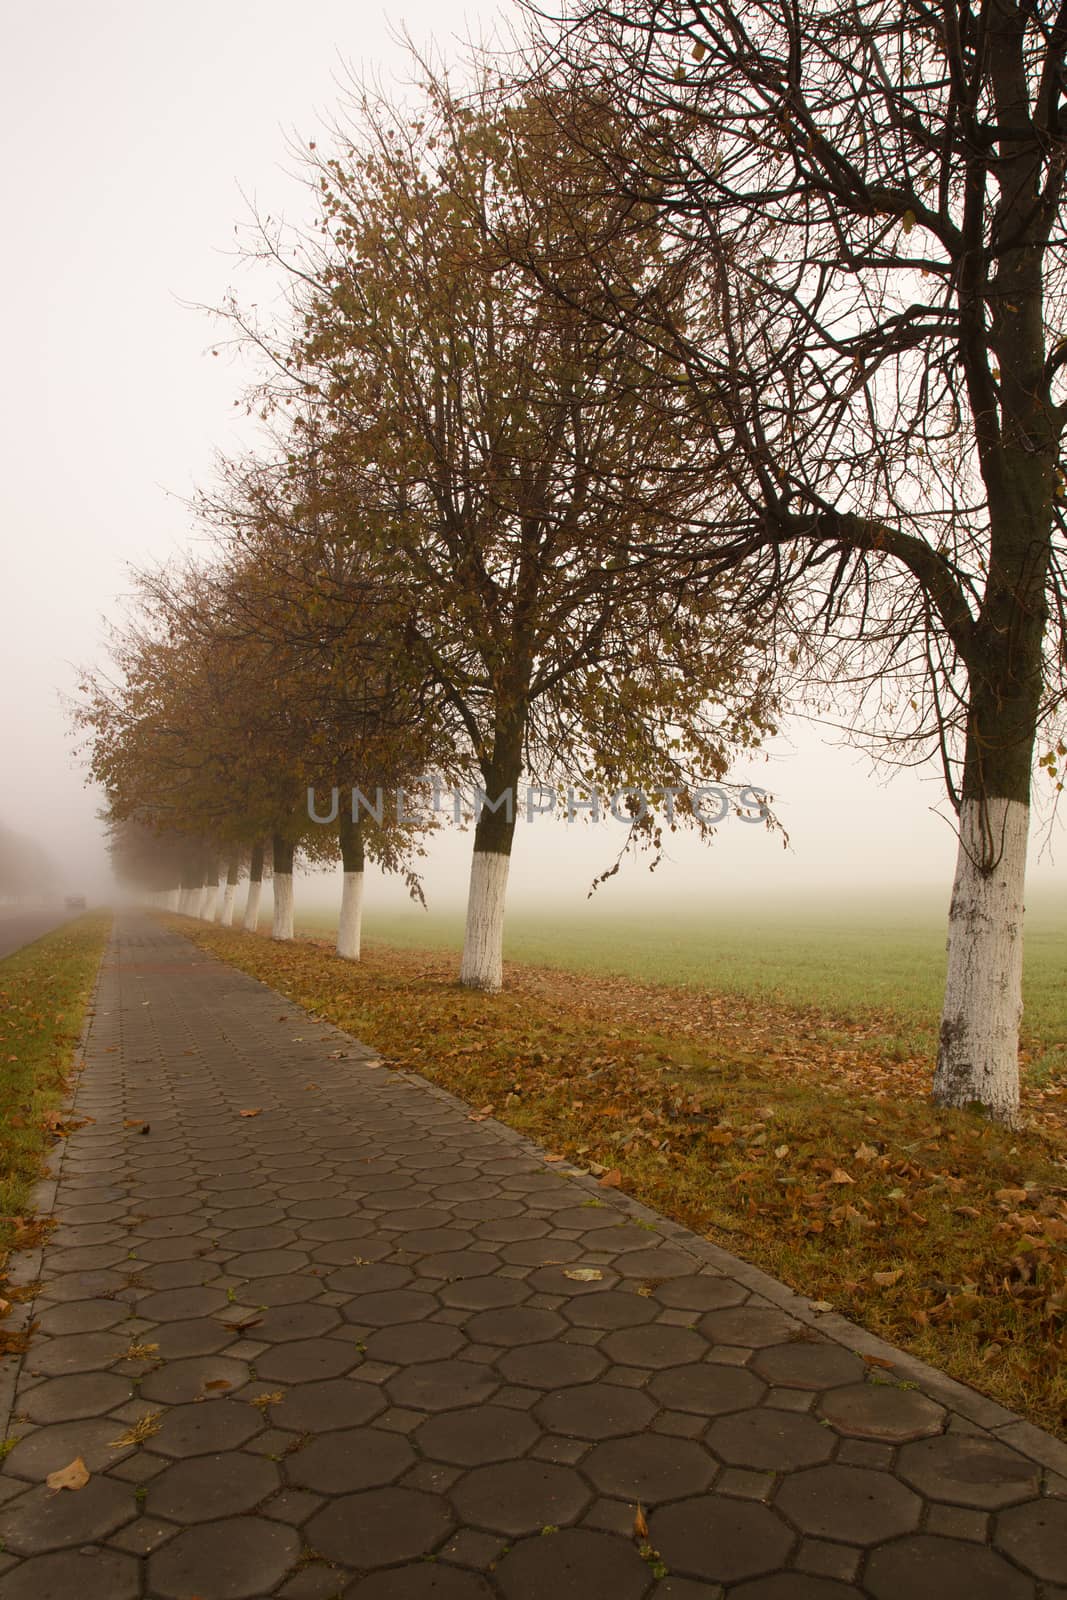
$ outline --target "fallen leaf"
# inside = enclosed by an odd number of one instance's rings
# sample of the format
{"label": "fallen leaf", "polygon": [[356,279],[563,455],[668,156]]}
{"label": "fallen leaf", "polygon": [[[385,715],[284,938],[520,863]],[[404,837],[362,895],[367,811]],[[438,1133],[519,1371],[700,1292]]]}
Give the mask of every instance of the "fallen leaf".
{"label": "fallen leaf", "polygon": [[854,1152],[854,1159],[864,1164],[869,1163],[877,1159],[879,1154],[878,1150],[874,1147],[865,1143],[861,1143]]}
{"label": "fallen leaf", "polygon": [[1027,1190],[1018,1188],[1004,1188],[995,1192],[995,1199],[1002,1202],[1021,1203],[1029,1199],[1030,1195]]}
{"label": "fallen leaf", "polygon": [[869,1366],[881,1369],[890,1370],[894,1370],[894,1363],[883,1358],[868,1354],[863,1355],[864,1362]]}
{"label": "fallen leaf", "polygon": [[225,1390],[232,1388],[232,1384],[229,1380],[219,1379],[206,1381],[203,1386],[207,1391]]}
{"label": "fallen leaf", "polygon": [[252,1108],[250,1109],[244,1109],[239,1111],[239,1116],[243,1118],[250,1118],[255,1117],[261,1114],[262,1108]]}
{"label": "fallen leaf", "polygon": [[599,1186],[604,1187],[620,1187],[622,1182],[622,1175],[620,1169],[614,1168],[604,1174],[598,1181]]}
{"label": "fallen leaf", "polygon": [[566,1159],[564,1155],[560,1154],[547,1154],[544,1158],[544,1162],[551,1164],[563,1162]]}
{"label": "fallen leaf", "polygon": [[633,1533],[635,1538],[646,1539],[649,1534],[649,1527],[640,1502],[638,1502],[633,1521]]}
{"label": "fallen leaf", "polygon": [[832,1303],[824,1300],[814,1300],[810,1302],[810,1307],[814,1312],[823,1313],[831,1312],[834,1308]]}
{"label": "fallen leaf", "polygon": [[564,1269],[564,1276],[573,1281],[584,1282],[599,1281],[603,1280],[603,1273],[599,1268],[581,1267]]}
{"label": "fallen leaf", "polygon": [[70,1464],[47,1475],[45,1482],[54,1495],[65,1489],[73,1491],[81,1490],[90,1480],[90,1474],[82,1458],[77,1457]]}
{"label": "fallen leaf", "polygon": [[775,1160],[781,1160],[790,1153],[790,1147],[788,1144],[783,1144],[775,1148],[774,1153]]}
{"label": "fallen leaf", "polygon": [[886,1271],[872,1273],[872,1280],[877,1286],[885,1288],[891,1287],[897,1284],[903,1275],[903,1269],[897,1269]]}
{"label": "fallen leaf", "polygon": [[832,1185],[853,1185],[855,1181],[844,1169],[839,1167],[834,1169],[829,1181]]}
{"label": "fallen leaf", "polygon": [[141,1118],[128,1118],[123,1121],[123,1128],[142,1128],[144,1124]]}

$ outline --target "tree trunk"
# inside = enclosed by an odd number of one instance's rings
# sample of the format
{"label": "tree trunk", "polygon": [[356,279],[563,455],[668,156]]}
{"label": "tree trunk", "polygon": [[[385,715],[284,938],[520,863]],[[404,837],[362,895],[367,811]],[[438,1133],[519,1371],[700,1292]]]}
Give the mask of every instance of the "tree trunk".
{"label": "tree trunk", "polygon": [[336,948],[338,956],[355,961],[360,960],[364,873],[364,851],[362,835],[362,821],[354,822],[343,806],[339,813],[338,828],[343,870],[343,885]]}
{"label": "tree trunk", "polygon": [[239,856],[235,853],[230,857],[225,888],[221,901],[218,919],[220,925],[228,927],[232,926],[236,893],[240,872]]}
{"label": "tree trunk", "polygon": [[949,919],[948,966],[934,1093],[935,1102],[948,1106],[979,1106],[996,1120],[1012,1123],[1019,1109],[1018,1043],[1022,1009],[1023,898],[1030,808],[1020,801],[997,797],[990,800],[964,799],[960,814],[958,858]]}
{"label": "tree trunk", "polygon": [[213,864],[209,869],[200,911],[201,919],[210,923],[215,921],[218,895],[218,864]]}
{"label": "tree trunk", "polygon": [[1022,934],[1032,766],[1042,689],[1042,642],[1047,616],[1039,538],[1040,507],[1026,515],[1024,505],[1008,522],[1008,532],[994,537],[988,582],[969,663],[970,693],[959,823],[959,850],[949,918],[948,967],[933,1096],[939,1105],[980,1107],[993,1119],[1012,1124],[1020,1108],[1018,1050],[1022,1005]]}
{"label": "tree trunk", "polygon": [[273,913],[272,938],[279,941],[289,941],[293,939],[294,919],[293,880],[293,864],[294,846],[276,833],[273,837]]}
{"label": "tree trunk", "polygon": [[171,912],[178,912],[181,902],[181,888],[177,887],[167,891],[165,903],[165,908]]}
{"label": "tree trunk", "polygon": [[247,895],[243,923],[244,930],[255,933],[258,929],[262,884],[262,877],[264,861],[264,847],[262,843],[258,843],[253,846],[251,854]]}
{"label": "tree trunk", "polygon": [[500,805],[495,811],[484,806],[476,824],[460,981],[463,986],[495,993],[502,987],[502,949],[506,893],[517,806],[517,786],[521,771],[521,727],[512,726],[509,736],[497,736],[493,759],[485,773],[486,793],[491,802],[508,793],[511,797],[511,806]]}

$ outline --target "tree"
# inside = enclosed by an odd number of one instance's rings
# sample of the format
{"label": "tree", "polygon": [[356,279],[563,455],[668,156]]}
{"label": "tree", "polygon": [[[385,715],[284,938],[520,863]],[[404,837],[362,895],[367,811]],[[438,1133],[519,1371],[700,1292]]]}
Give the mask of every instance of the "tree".
{"label": "tree", "polygon": [[[303,764],[310,793],[324,785],[331,793],[343,882],[336,950],[345,959],[360,959],[364,867],[368,856],[383,871],[402,874],[414,898],[423,899],[416,863],[423,852],[423,826],[372,800],[363,806],[361,797],[419,788],[424,773],[459,777],[449,720],[441,715],[441,696],[425,673],[395,667],[404,650],[404,613],[395,583],[370,560],[361,538],[361,509],[346,475],[346,464],[303,414],[279,441],[276,455],[223,464],[222,479],[214,494],[201,496],[200,514],[219,539],[222,559],[219,606],[230,638],[287,664],[287,698],[298,710]],[[329,852],[318,838],[319,856]]]}
{"label": "tree", "polygon": [[[413,119],[381,102],[364,101],[361,126],[334,158],[319,161],[322,245],[301,255],[293,341],[260,335],[282,376],[267,386],[271,402],[309,405],[361,511],[361,548],[406,598],[400,662],[436,684],[480,781],[461,981],[472,988],[499,989],[505,893],[523,772],[542,782],[593,789],[601,775],[651,789],[687,770],[721,777],[736,747],[759,740],[773,709],[755,638],[739,607],[727,618],[726,590],[743,588],[740,575],[710,589],[637,552],[688,513],[694,486],[678,469],[680,406],[647,389],[648,352],[622,329],[606,334],[529,279],[494,241],[533,191],[528,125],[537,107],[493,109],[488,89],[473,110],[433,85]],[[546,193],[536,211],[538,236],[564,255],[573,243],[567,206]],[[658,279],[656,238],[645,234],[634,242],[631,269]],[[595,283],[598,267],[578,254],[570,269],[585,284]],[[275,240],[264,247],[292,266]]]}
{"label": "tree", "polygon": [[[535,17],[535,79],[594,204],[614,196],[611,292],[584,306],[600,327],[624,326],[673,361],[690,398],[691,428],[725,473],[731,492],[711,506],[698,540],[677,543],[708,575],[756,561],[780,614],[833,672],[859,685],[861,719],[879,699],[890,738],[939,751],[960,840],[949,922],[948,973],[933,1094],[941,1105],[977,1105],[1009,1122],[1017,1113],[1023,892],[1035,742],[1062,706],[1065,622],[1061,442],[1067,412],[1063,189],[1067,144],[1064,64],[1067,12],[1049,1],[841,0],[800,8],[786,1],[615,4],[577,0],[560,15]],[[625,270],[625,258],[650,209],[687,291],[680,316]],[[568,113],[575,96],[593,111]]]}

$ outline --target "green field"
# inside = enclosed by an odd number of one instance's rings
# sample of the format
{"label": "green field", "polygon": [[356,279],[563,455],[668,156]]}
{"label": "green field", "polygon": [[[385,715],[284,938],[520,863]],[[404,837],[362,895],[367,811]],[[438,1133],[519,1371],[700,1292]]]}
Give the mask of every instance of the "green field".
{"label": "green field", "polygon": [[[945,923],[931,905],[912,915],[897,905],[881,915],[860,907],[754,912],[733,907],[716,917],[642,915],[632,906],[614,917],[599,909],[574,916],[518,911],[508,917],[505,958],[523,963],[628,976],[643,981],[696,986],[775,999],[795,1007],[815,1007],[853,1021],[877,1012],[881,1034],[904,1053],[934,1048],[945,970]],[[1025,942],[1024,1039],[1042,1058],[1043,1071],[1067,1067],[1067,915],[1048,900],[1030,911]],[[413,910],[367,916],[366,943],[434,949],[462,947],[463,916]],[[309,915],[302,922],[303,931],[324,936],[336,926],[326,914]]]}

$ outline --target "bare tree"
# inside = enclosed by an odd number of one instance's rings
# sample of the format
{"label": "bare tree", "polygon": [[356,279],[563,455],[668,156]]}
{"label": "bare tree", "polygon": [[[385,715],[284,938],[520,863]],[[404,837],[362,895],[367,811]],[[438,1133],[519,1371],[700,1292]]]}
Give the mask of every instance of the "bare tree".
{"label": "bare tree", "polygon": [[[949,925],[948,971],[933,1095],[943,1105],[977,1104],[1008,1122],[1017,1115],[1023,895],[1033,765],[1042,728],[1054,746],[1063,693],[1065,599],[1061,439],[1067,418],[1063,190],[1067,145],[1064,59],[1067,13],[1058,0],[834,0],[806,6],[787,0],[610,3],[576,0],[551,18],[532,5],[534,77],[569,151],[568,171],[608,222],[595,247],[615,261],[583,308],[601,325],[627,327],[656,356],[674,358],[679,386],[689,395],[692,432],[730,483],[697,529],[680,530],[675,547],[710,576],[756,560],[780,622],[839,681],[855,684],[860,722],[883,731],[897,748],[937,749],[958,823],[958,856]],[[683,308],[673,307],[624,265],[651,212],[686,291]],[[573,305],[573,289],[527,240],[526,265]]]}

